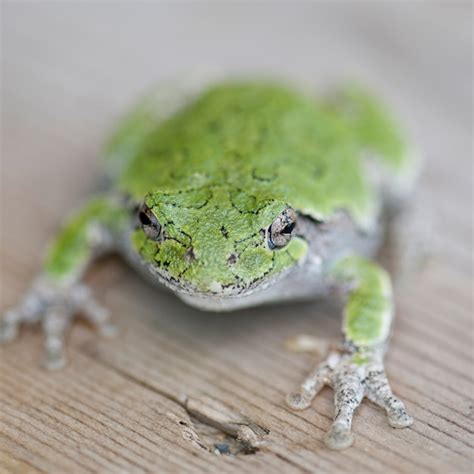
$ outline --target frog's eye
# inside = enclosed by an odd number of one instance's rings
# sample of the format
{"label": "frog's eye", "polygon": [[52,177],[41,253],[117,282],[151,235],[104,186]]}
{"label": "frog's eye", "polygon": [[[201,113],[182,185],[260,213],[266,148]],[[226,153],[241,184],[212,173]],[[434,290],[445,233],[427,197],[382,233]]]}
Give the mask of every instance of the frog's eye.
{"label": "frog's eye", "polygon": [[296,212],[291,208],[287,208],[277,216],[267,231],[267,241],[270,249],[281,248],[287,245],[291,239],[296,223]]}
{"label": "frog's eye", "polygon": [[143,230],[148,237],[153,240],[159,240],[161,233],[162,228],[159,222],[154,214],[150,208],[144,203],[140,207],[138,213],[138,217],[141,224]]}

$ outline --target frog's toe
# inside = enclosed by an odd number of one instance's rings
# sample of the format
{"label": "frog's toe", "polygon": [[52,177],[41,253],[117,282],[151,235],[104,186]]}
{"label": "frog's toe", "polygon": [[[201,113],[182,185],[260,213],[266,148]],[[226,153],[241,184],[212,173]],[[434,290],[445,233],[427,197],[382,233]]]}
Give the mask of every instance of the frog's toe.
{"label": "frog's toe", "polygon": [[324,437],[324,441],[327,447],[334,450],[338,450],[345,449],[351,446],[353,442],[353,437],[349,429],[340,426],[335,423],[326,434]]}
{"label": "frog's toe", "polygon": [[17,336],[18,332],[18,324],[16,320],[14,312],[10,310],[11,311],[7,311],[0,322],[0,343],[4,343],[12,341]]}
{"label": "frog's toe", "polygon": [[57,370],[65,366],[66,360],[64,351],[66,331],[70,325],[73,317],[72,309],[63,304],[56,304],[49,308],[45,314],[42,321],[42,325],[45,341],[45,354],[43,366],[49,370]]}
{"label": "frog's toe", "polygon": [[375,371],[370,371],[366,380],[367,392],[367,397],[379,406],[385,409],[388,417],[389,424],[395,428],[403,428],[411,426],[413,423],[413,419],[407,412],[404,403],[393,394],[384,370],[379,370]]}
{"label": "frog's toe", "polygon": [[408,427],[412,425],[414,420],[406,411],[404,407],[402,402],[399,401],[403,406],[393,411],[391,410],[387,411],[389,424],[394,428],[404,428]]}
{"label": "frog's toe", "polygon": [[115,336],[117,332],[117,328],[110,320],[110,312],[96,301],[87,287],[82,287],[78,302],[81,314],[93,325],[102,336],[107,337],[111,337]]}
{"label": "frog's toe", "polygon": [[63,341],[56,341],[56,343],[50,342],[46,344],[45,357],[44,355],[43,364],[44,368],[52,371],[62,369],[66,364],[66,359],[63,345]]}
{"label": "frog's toe", "polygon": [[328,382],[328,377],[330,370],[326,361],[317,365],[315,368],[306,378],[300,386],[298,390],[289,394],[286,398],[286,402],[289,407],[295,410],[303,410],[309,407],[313,399]]}
{"label": "frog's toe", "polygon": [[44,308],[42,300],[34,291],[30,290],[18,305],[7,310],[0,320],[0,343],[4,343],[9,342],[15,339],[19,332],[19,328],[22,323],[32,323],[38,321]]}
{"label": "frog's toe", "polygon": [[313,399],[311,395],[303,391],[296,391],[298,392],[293,392],[287,395],[286,400],[287,405],[291,408],[295,410],[304,410],[310,406]]}

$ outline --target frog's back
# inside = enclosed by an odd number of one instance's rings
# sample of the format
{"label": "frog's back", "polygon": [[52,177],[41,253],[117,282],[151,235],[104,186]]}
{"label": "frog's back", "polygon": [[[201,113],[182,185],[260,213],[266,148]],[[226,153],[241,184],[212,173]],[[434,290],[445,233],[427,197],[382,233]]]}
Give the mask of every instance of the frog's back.
{"label": "frog's back", "polygon": [[362,152],[371,145],[383,168],[396,175],[405,165],[406,153],[401,138],[394,132],[392,123],[382,124],[386,130],[380,131],[380,110],[362,94],[349,97],[351,107],[358,106],[365,115],[354,122],[354,110],[347,110],[345,102],[338,100],[331,105],[318,103],[313,99],[276,83],[247,82],[243,83],[226,83],[209,88],[190,103],[165,120],[153,116],[156,103],[144,103],[122,126],[112,140],[107,163],[108,168],[115,170],[119,188],[140,201],[148,192],[158,189],[171,192],[208,186],[227,186],[231,189],[245,189],[246,195],[255,196],[256,202],[269,197],[284,200],[301,212],[322,220],[338,209],[345,209],[362,225],[369,225],[378,205],[377,189],[367,175]]}

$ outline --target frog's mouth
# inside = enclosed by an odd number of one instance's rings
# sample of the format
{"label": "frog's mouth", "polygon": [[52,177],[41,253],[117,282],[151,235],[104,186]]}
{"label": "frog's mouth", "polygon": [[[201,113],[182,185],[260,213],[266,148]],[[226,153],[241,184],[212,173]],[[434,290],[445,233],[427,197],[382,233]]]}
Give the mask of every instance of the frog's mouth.
{"label": "frog's mouth", "polygon": [[[158,281],[167,288],[188,304],[199,309],[213,311],[227,311],[244,307],[257,305],[269,301],[273,298],[272,293],[272,287],[286,277],[290,273],[295,270],[295,267],[289,267],[278,273],[272,274],[265,274],[246,285],[242,283],[233,285],[222,285],[218,282],[214,282],[207,291],[197,288],[185,280],[179,280],[171,276],[163,269],[150,264],[147,267],[146,275],[154,281]],[[143,266],[139,264],[138,268],[143,271]],[[264,292],[266,296],[263,297]]]}
{"label": "frog's mouth", "polygon": [[171,276],[163,268],[159,269],[150,264],[149,270],[153,275],[156,278],[164,285],[179,296],[185,296],[201,298],[220,299],[229,299],[238,298],[251,295],[267,289],[283,278],[291,269],[291,267],[284,270],[276,274],[263,274],[248,284],[241,282],[229,285],[223,285],[217,281],[213,282],[209,285],[209,289],[205,290],[198,288],[185,280],[179,280]]}
{"label": "frog's mouth", "polygon": [[167,282],[166,285],[182,300],[189,305],[202,310],[221,312],[234,310],[266,303],[273,301],[279,290],[273,291],[277,287],[279,282],[293,270],[291,267],[279,273],[274,275],[269,278],[268,275],[262,277],[255,280],[249,285],[245,286],[223,286],[216,282],[214,289],[207,291],[198,290],[191,287],[183,287],[183,285],[172,282]]}

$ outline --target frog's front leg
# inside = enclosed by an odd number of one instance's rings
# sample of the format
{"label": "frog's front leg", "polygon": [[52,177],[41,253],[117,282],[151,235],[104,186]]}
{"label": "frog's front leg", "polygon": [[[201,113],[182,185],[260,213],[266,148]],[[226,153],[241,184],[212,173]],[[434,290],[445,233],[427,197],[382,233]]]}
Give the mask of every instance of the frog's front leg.
{"label": "frog's front leg", "polygon": [[92,199],[69,220],[53,241],[47,254],[42,271],[35,279],[20,303],[6,312],[0,322],[0,341],[9,341],[16,337],[21,323],[30,323],[41,322],[45,340],[45,366],[50,369],[56,369],[64,366],[64,340],[66,331],[76,314],[80,313],[104,334],[110,334],[114,328],[109,322],[107,311],[96,302],[87,286],[79,282],[89,264],[98,256],[110,251],[114,245],[115,236],[124,224],[127,216],[122,207],[113,199],[105,196]]}
{"label": "frog's front leg", "polygon": [[325,437],[326,444],[333,449],[342,449],[351,446],[353,439],[350,431],[354,412],[365,396],[386,410],[391,426],[398,428],[410,426],[413,421],[406,411],[403,403],[393,395],[384,371],[383,358],[387,346],[393,314],[392,290],[389,277],[386,272],[377,265],[357,257],[347,257],[337,263],[331,271],[331,276],[337,284],[342,285],[348,290],[348,297],[344,313],[343,329],[344,345],[337,349],[332,349],[324,362],[320,363],[301,385],[300,389],[286,398],[290,407],[300,410],[307,408],[324,385],[330,385],[335,391],[335,417],[330,429]]}

